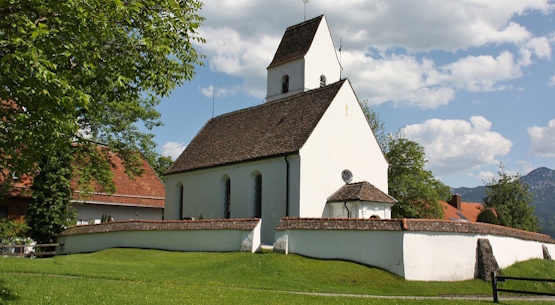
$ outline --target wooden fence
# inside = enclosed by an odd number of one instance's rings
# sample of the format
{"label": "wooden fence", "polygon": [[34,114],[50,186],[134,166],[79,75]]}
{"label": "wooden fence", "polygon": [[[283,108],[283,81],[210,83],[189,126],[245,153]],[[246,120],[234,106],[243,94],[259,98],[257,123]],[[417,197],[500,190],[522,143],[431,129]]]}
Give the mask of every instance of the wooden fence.
{"label": "wooden fence", "polygon": [[[28,245],[30,244],[22,245],[0,245],[0,249],[14,249],[13,253],[11,252],[7,252],[1,251],[3,255],[11,256],[28,257],[49,257],[57,255],[55,249],[60,244],[56,243],[52,243],[48,244],[42,244]],[[32,246],[33,250],[26,254],[24,248],[27,248]],[[37,251],[38,248],[41,251]]]}

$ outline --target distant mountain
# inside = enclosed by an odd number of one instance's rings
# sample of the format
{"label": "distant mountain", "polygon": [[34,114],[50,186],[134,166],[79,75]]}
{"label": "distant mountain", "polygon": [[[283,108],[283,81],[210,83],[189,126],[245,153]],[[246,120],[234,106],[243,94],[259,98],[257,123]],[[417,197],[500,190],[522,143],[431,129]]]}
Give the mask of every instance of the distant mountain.
{"label": "distant mountain", "polygon": [[[543,167],[541,167],[520,178],[529,184],[530,190],[534,195],[532,203],[535,207],[535,214],[542,229],[542,233],[548,234],[555,239],[555,170]],[[478,186],[480,187],[470,188],[464,187],[451,189],[453,193],[460,194],[463,201],[472,202],[482,202],[482,200],[485,196],[485,186]]]}

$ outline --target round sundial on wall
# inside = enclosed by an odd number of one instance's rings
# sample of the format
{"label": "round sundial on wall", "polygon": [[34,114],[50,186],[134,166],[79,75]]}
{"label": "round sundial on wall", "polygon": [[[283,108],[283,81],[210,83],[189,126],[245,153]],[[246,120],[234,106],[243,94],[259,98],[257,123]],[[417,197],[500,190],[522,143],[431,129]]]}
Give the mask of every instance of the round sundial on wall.
{"label": "round sundial on wall", "polygon": [[350,170],[346,169],[344,170],[343,170],[341,174],[343,180],[346,184],[350,184],[348,183],[352,182],[353,176],[352,172]]}

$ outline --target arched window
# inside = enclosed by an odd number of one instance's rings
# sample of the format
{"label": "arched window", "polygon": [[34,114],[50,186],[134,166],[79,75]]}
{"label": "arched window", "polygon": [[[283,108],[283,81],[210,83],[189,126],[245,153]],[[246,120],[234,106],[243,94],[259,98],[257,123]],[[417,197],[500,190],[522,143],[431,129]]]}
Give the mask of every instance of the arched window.
{"label": "arched window", "polygon": [[282,93],[286,93],[289,92],[289,77],[288,75],[284,75],[282,78]]}
{"label": "arched window", "polygon": [[259,172],[255,172],[254,175],[254,217],[257,218],[262,218],[262,176]]}
{"label": "arched window", "polygon": [[229,219],[231,214],[230,206],[231,200],[230,196],[231,192],[231,187],[230,178],[226,175],[222,178],[223,194],[224,215],[224,218]]}
{"label": "arched window", "polygon": [[323,75],[321,75],[320,78],[320,87],[322,87],[326,86],[326,77]]}
{"label": "arched window", "polygon": [[176,193],[175,191],[176,199],[176,204],[178,208],[178,218],[176,218],[180,220],[183,219],[183,204],[184,190],[183,185],[182,183],[178,183],[176,186]]}

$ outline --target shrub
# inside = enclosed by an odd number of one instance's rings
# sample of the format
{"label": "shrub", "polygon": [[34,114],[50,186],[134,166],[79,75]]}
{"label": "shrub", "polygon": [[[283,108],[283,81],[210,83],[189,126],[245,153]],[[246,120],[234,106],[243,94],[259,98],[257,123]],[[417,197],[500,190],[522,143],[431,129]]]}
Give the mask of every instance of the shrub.
{"label": "shrub", "polygon": [[495,224],[499,225],[500,223],[497,217],[492,209],[485,209],[478,215],[477,220],[477,222],[488,223]]}

